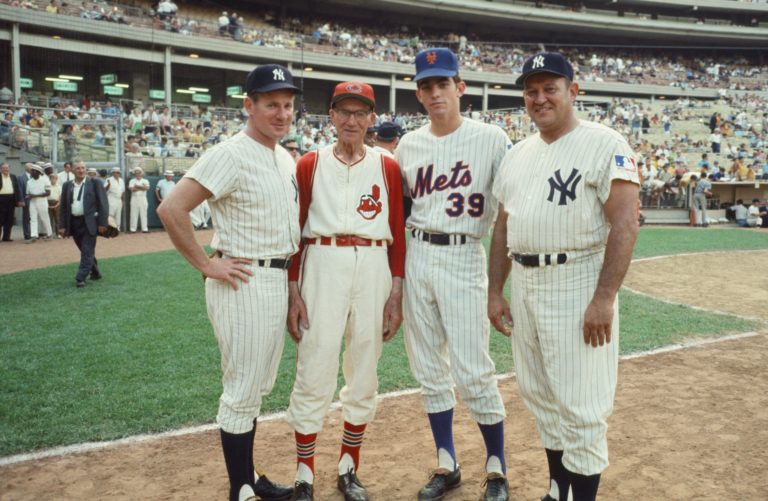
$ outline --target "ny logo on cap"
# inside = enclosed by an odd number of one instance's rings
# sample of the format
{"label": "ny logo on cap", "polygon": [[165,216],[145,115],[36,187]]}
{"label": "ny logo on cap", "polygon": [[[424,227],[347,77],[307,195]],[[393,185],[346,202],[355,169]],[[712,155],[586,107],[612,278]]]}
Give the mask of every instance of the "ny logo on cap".
{"label": "ny logo on cap", "polygon": [[278,80],[285,81],[284,71],[278,68],[273,69],[273,80]]}
{"label": "ny logo on cap", "polygon": [[437,59],[437,53],[435,52],[430,52],[426,54],[426,59],[428,63],[428,64],[432,65],[436,63]]}
{"label": "ny logo on cap", "polygon": [[532,69],[534,69],[541,68],[545,66],[545,60],[543,55],[539,55],[535,57],[534,58],[532,64]]}

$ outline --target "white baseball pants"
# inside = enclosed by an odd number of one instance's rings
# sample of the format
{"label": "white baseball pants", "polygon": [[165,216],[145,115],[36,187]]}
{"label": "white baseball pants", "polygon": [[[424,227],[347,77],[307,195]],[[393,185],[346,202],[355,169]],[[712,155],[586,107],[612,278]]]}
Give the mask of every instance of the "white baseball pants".
{"label": "white baseball pants", "polygon": [[504,419],[505,411],[495,377],[495,366],[489,355],[490,323],[487,316],[487,292],[486,255],[483,247],[478,241],[459,245],[436,245],[414,238],[408,242],[404,291],[404,340],[412,372],[421,386],[423,404],[427,413],[441,412],[455,407],[454,383],[470,411],[471,417],[480,424],[496,424]]}
{"label": "white baseball pants", "polygon": [[217,418],[218,425],[226,432],[236,434],[248,432],[253,428],[253,420],[259,416],[262,397],[270,392],[275,382],[284,344],[288,302],[287,274],[284,270],[260,267],[254,263],[251,268],[254,274],[247,283],[239,283],[239,290],[233,290],[227,282],[207,278],[205,287],[208,315],[220,348],[223,388]]}
{"label": "white baseball pants", "polygon": [[298,346],[297,372],[286,420],[297,432],[304,434],[317,433],[322,430],[323,420],[337,388],[339,356],[343,339],[345,347],[342,367],[345,383],[339,395],[345,421],[356,425],[370,423],[374,418],[378,388],[377,367],[383,345],[383,308],[391,292],[392,280],[388,262],[387,247],[341,247],[317,245],[306,245],[301,280],[301,294],[306,306],[309,319],[309,329],[302,330],[302,338]]}
{"label": "white baseball pants", "polygon": [[607,419],[612,412],[617,379],[619,340],[618,299],[615,303],[611,343],[595,349],[583,341],[583,324],[584,314],[596,287],[603,260],[603,251],[572,259],[562,265],[538,267],[524,267],[513,260],[510,304],[514,323],[512,341],[518,384],[525,403],[535,416],[540,437],[545,448],[564,451],[563,464],[570,471],[584,475],[598,474],[608,467]]}

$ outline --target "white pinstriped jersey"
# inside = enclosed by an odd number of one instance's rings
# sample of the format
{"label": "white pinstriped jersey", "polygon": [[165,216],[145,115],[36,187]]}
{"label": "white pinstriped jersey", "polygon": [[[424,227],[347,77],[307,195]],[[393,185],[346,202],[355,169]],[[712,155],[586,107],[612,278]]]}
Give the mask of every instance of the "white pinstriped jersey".
{"label": "white pinstriped jersey", "polygon": [[382,155],[366,145],[365,157],[350,167],[334,155],[334,146],[330,145],[318,150],[312,186],[312,201],[308,210],[308,216],[303,228],[302,237],[315,238],[320,236],[351,235],[377,240],[393,241],[389,218],[389,187],[385,176]]}
{"label": "white pinstriped jersey", "polygon": [[606,244],[609,227],[603,208],[614,179],[621,179],[640,184],[634,153],[620,133],[600,124],[580,120],[579,125],[572,131],[548,145],[537,134],[515,145],[505,157],[493,187],[494,196],[502,203],[507,214],[507,240],[510,251],[518,253],[549,253],[600,248]]}
{"label": "white pinstriped jersey", "polygon": [[479,238],[484,237],[494,220],[498,203],[491,192],[492,183],[505,153],[511,145],[505,133],[497,126],[482,123],[465,118],[457,129],[450,134],[440,137],[433,135],[428,124],[402,138],[395,152],[395,157],[399,164],[413,204],[406,226],[429,232],[453,234],[464,234]]}
{"label": "white pinstriped jersey", "polygon": [[195,180],[212,193],[212,197],[208,199],[215,232],[210,246],[227,255],[252,259],[282,258],[294,254],[298,248],[300,233],[298,221],[298,192],[295,177],[295,163],[289,153],[279,145],[273,150],[264,146],[241,131],[230,139],[213,147],[196,162],[185,176]]}

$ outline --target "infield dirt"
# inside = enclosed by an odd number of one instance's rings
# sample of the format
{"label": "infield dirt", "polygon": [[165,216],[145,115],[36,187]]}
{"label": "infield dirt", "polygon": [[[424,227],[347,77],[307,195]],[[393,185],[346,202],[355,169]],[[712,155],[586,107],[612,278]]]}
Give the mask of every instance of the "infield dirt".
{"label": "infield dirt", "polygon": [[[765,446],[768,441],[768,329],[756,335],[621,361],[615,411],[609,422],[610,465],[601,482],[600,499],[643,500],[697,499],[768,499],[768,453]],[[15,464],[0,468],[0,500],[61,499],[174,500],[226,498],[226,474],[218,442],[218,432],[212,431]],[[727,269],[722,267],[723,253],[634,262],[625,283],[633,289],[669,300],[768,320],[768,277],[761,271],[768,260],[768,250],[729,255]],[[375,421],[369,427],[363,447],[360,477],[375,500],[414,499],[434,463],[433,441],[417,394],[381,400]],[[513,377],[499,382],[508,413],[506,441],[511,500],[536,500],[544,494],[548,484],[546,464],[530,413],[524,408]],[[455,424],[456,444],[464,480],[462,486],[445,498],[449,501],[480,499],[484,453],[481,436],[462,403],[458,405]],[[274,481],[291,482],[295,466],[293,434],[289,426],[279,419],[258,424],[255,459]],[[4,247],[0,273],[69,262],[78,258],[71,240],[26,245],[16,242]],[[342,500],[334,485],[341,428],[340,411],[332,411],[318,440],[316,500]],[[99,240],[99,258],[171,248],[166,235],[160,232],[147,235],[126,235],[112,241]],[[198,232],[199,241],[206,242],[210,232]]]}

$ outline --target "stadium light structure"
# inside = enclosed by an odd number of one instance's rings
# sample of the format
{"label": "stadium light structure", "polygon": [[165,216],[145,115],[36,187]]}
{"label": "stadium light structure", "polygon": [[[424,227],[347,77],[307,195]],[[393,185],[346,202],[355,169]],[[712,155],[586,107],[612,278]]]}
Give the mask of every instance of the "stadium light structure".
{"label": "stadium light structure", "polygon": [[408,76],[407,76],[402,79],[405,81],[411,81],[412,79],[412,77]]}
{"label": "stadium light structure", "polygon": [[83,80],[83,76],[67,75],[62,74],[58,76],[58,78],[66,80],[70,80],[81,81]]}
{"label": "stadium light structure", "polygon": [[131,86],[128,84],[121,83],[117,83],[113,85],[116,87],[124,88],[128,88]]}
{"label": "stadium light structure", "polygon": [[308,72],[312,72],[314,70],[313,67],[306,67],[302,69],[304,70],[302,71]]}
{"label": "stadium light structure", "polygon": [[195,91],[187,89],[177,89],[176,92],[180,94],[194,94],[195,92]]}
{"label": "stadium light structure", "polygon": [[501,85],[497,84],[496,84],[492,87],[495,89],[501,89],[502,87]]}
{"label": "stadium light structure", "polygon": [[63,78],[57,77],[47,77],[46,76],[45,81],[54,82],[68,82],[69,80]]}
{"label": "stadium light structure", "polygon": [[190,58],[194,58],[195,59],[199,58],[199,55],[195,53],[190,53],[189,56]]}
{"label": "stadium light structure", "polygon": [[209,89],[207,88],[198,87],[194,87],[190,86],[189,89],[191,91],[195,92],[208,93]]}

